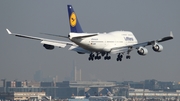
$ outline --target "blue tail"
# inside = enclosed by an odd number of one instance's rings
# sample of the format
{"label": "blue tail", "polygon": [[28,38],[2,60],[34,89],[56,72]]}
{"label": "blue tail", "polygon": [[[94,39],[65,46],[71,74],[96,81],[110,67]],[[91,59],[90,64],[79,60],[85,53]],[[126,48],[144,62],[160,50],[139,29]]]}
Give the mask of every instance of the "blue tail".
{"label": "blue tail", "polygon": [[107,94],[107,96],[111,96],[111,92],[107,89],[106,88]]}
{"label": "blue tail", "polygon": [[72,5],[67,5],[68,12],[69,18],[69,20],[71,32],[79,33],[83,33],[83,30],[82,30],[77,18],[77,17],[73,9]]}
{"label": "blue tail", "polygon": [[86,92],[85,93],[86,98],[89,98],[90,96],[90,94]]}

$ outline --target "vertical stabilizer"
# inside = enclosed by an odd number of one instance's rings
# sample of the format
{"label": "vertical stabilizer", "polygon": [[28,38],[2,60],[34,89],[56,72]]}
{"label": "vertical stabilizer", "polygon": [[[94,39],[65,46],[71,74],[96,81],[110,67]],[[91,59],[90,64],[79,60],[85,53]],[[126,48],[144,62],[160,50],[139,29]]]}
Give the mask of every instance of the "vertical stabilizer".
{"label": "vertical stabilizer", "polygon": [[107,94],[107,96],[112,96],[112,93],[107,89],[106,88]]}
{"label": "vertical stabilizer", "polygon": [[72,5],[67,5],[68,13],[69,17],[69,21],[70,27],[71,32],[78,33],[83,33],[83,32],[79,23],[76,15],[73,9]]}
{"label": "vertical stabilizer", "polygon": [[87,92],[85,92],[85,98],[89,98],[90,96],[91,95]]}

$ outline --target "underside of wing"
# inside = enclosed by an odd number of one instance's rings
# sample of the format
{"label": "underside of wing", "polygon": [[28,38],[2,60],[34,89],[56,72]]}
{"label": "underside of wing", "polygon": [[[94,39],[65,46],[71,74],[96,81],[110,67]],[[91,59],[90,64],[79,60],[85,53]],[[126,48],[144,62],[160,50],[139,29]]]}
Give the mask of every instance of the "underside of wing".
{"label": "underside of wing", "polygon": [[82,34],[76,33],[70,33],[69,36],[71,38],[81,38],[90,37],[98,35],[99,34],[93,33],[89,33],[91,34],[85,33],[80,33]]}

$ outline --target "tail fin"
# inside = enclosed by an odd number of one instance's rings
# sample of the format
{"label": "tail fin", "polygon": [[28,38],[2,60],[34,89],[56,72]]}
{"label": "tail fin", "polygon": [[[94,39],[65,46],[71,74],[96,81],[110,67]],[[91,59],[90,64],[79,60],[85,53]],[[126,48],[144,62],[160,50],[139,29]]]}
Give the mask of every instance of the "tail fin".
{"label": "tail fin", "polygon": [[107,94],[107,96],[112,96],[112,93],[107,89],[106,88]]}
{"label": "tail fin", "polygon": [[83,33],[83,30],[82,30],[77,18],[77,17],[73,9],[72,5],[67,5],[68,12],[69,16],[69,20],[71,32],[79,33]]}
{"label": "tail fin", "polygon": [[90,97],[90,94],[86,92],[85,93],[85,97],[88,98]]}

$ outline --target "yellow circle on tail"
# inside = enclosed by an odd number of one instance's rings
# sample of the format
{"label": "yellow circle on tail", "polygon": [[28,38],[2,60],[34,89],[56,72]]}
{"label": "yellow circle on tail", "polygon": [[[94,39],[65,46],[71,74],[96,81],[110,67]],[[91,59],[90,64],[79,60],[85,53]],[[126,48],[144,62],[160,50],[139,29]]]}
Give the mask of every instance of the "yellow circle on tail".
{"label": "yellow circle on tail", "polygon": [[76,26],[77,20],[76,19],[76,15],[73,11],[72,13],[69,20],[70,20],[70,24],[72,27]]}

